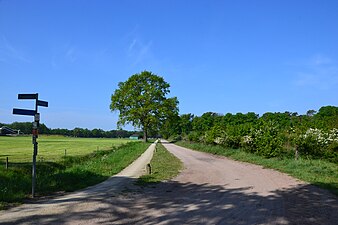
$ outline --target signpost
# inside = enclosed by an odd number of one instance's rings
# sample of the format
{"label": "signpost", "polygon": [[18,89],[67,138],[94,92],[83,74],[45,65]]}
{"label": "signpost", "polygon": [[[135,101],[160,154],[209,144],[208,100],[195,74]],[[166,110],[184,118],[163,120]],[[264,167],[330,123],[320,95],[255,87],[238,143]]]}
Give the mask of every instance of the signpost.
{"label": "signpost", "polygon": [[35,110],[21,109],[13,108],[13,114],[19,115],[34,116],[33,128],[32,133],[32,141],[34,146],[33,150],[32,175],[32,198],[34,198],[35,194],[36,174],[36,157],[38,153],[38,144],[37,140],[38,136],[38,131],[40,118],[40,114],[38,112],[38,106],[48,107],[48,102],[39,100],[38,97],[38,93],[34,94],[18,94],[18,99],[23,100],[35,100]]}

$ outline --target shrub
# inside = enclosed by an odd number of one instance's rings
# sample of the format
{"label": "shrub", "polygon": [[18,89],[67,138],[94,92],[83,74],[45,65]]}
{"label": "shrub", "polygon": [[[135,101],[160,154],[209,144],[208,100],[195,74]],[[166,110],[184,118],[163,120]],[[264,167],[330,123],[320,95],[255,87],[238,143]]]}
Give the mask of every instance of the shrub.
{"label": "shrub", "polygon": [[222,128],[219,126],[215,126],[211,128],[211,130],[205,132],[204,136],[203,137],[203,142],[207,144],[222,144],[222,141],[219,139],[222,138],[224,136],[224,132]]}
{"label": "shrub", "polygon": [[296,138],[296,142],[297,148],[299,153],[306,156],[317,157],[322,157],[327,158],[334,161],[337,161],[338,155],[338,129],[334,128],[326,132],[320,129],[309,128],[305,133],[300,135]]}
{"label": "shrub", "polygon": [[172,136],[168,139],[172,142],[176,142],[182,140],[182,137],[179,135],[177,134]]}
{"label": "shrub", "polygon": [[241,143],[240,144],[243,149],[249,152],[254,152],[254,148],[255,149],[253,137],[249,135],[245,135],[247,136],[243,136],[241,140]]}
{"label": "shrub", "polygon": [[200,135],[201,137],[200,133],[199,133],[195,131],[191,132],[190,132],[188,136],[188,140],[192,142],[199,142],[200,140]]}
{"label": "shrub", "polygon": [[267,157],[273,157],[280,156],[283,148],[283,143],[282,138],[280,132],[278,128],[274,123],[270,122],[265,122],[251,132],[251,135],[244,136],[241,141],[241,144],[244,149],[250,152],[255,153]]}

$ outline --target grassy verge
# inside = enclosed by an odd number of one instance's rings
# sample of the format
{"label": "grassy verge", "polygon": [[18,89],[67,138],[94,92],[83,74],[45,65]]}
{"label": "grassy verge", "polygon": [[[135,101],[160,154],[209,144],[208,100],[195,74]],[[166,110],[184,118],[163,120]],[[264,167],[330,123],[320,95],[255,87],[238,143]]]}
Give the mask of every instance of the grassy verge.
{"label": "grassy verge", "polygon": [[199,143],[192,143],[180,141],[175,144],[188,148],[209,153],[214,154],[225,156],[235,160],[247,162],[256,164],[261,165],[267,168],[271,168],[289,174],[294,177],[299,179],[329,190],[336,195],[338,195],[338,166],[337,164],[322,160],[318,160],[304,159],[295,160],[292,158],[272,158],[268,159],[261,156],[246,152],[241,150],[227,149],[220,146],[212,146]]}
{"label": "grassy verge", "polygon": [[160,143],[158,143],[156,147],[156,152],[154,152],[154,155],[151,161],[152,174],[141,176],[138,181],[138,184],[142,185],[161,182],[161,181],[170,179],[178,175],[181,169],[183,169],[183,163],[177,158],[172,154],[166,150],[164,146]]}
{"label": "grassy verge", "polygon": [[[119,172],[142,154],[148,147],[151,143],[135,142],[130,142],[121,146],[110,149],[112,150],[97,151],[87,155],[81,156],[68,156],[59,161],[53,162],[37,162],[37,181],[36,192],[38,196],[44,195],[55,192],[73,191],[79,189],[96,184],[105,180],[109,177]],[[11,165],[8,170],[0,168],[0,209],[3,209],[11,205],[20,203],[31,194],[31,163],[17,163]]]}

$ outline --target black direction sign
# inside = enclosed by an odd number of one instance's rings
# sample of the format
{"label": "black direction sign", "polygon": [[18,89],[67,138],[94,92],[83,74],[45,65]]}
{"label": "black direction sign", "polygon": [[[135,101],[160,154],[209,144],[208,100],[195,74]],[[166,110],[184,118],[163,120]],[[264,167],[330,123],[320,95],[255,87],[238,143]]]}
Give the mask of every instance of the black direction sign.
{"label": "black direction sign", "polygon": [[38,107],[39,106],[48,107],[48,102],[39,100],[37,102]]}
{"label": "black direction sign", "polygon": [[37,99],[37,94],[18,94],[18,99]]}
{"label": "black direction sign", "polygon": [[38,106],[48,107],[48,102],[39,100],[38,97],[38,93],[34,94],[18,94],[18,99],[29,99],[36,100],[35,110],[21,109],[14,108],[13,110],[13,114],[21,115],[34,116],[33,129],[33,143],[34,147],[32,167],[32,197],[34,198],[35,193],[36,177],[36,158],[38,150],[38,143],[36,140],[38,137],[38,131],[40,118],[40,114],[38,112]]}
{"label": "black direction sign", "polygon": [[35,110],[20,109],[14,108],[13,110],[13,114],[22,115],[35,116],[36,112]]}

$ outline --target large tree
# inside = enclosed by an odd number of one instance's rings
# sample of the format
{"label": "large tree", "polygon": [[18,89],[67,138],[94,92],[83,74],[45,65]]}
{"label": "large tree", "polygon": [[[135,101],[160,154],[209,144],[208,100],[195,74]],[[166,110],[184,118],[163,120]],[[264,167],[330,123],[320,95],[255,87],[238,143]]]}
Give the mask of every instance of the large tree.
{"label": "large tree", "polygon": [[135,127],[138,127],[142,129],[144,134],[144,141],[147,141],[148,133],[151,132],[158,131],[166,120],[174,116],[178,115],[178,101],[176,97],[168,98],[166,96],[170,91],[169,89],[170,85],[164,81],[163,77],[158,76],[148,71],[144,71],[140,73],[132,75],[127,81],[118,83],[118,87],[112,95],[110,109],[113,111],[119,110],[119,114],[118,127],[130,123]]}

